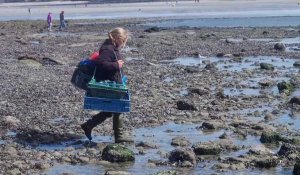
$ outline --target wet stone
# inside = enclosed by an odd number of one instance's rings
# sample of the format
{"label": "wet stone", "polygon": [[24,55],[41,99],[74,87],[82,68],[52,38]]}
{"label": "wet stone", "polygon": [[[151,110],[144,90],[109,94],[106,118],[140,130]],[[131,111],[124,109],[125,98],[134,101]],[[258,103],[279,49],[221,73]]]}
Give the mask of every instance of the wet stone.
{"label": "wet stone", "polygon": [[277,143],[282,140],[282,138],[279,134],[279,133],[272,131],[264,131],[261,136],[260,141],[263,143]]}
{"label": "wet stone", "polygon": [[35,163],[35,168],[40,169],[48,169],[52,166],[50,164],[41,162],[37,162],[39,163]]}
{"label": "wet stone", "polygon": [[285,51],[286,48],[284,44],[282,43],[277,43],[274,45],[274,49],[280,51]]}
{"label": "wet stone", "polygon": [[272,155],[274,154],[271,150],[267,148],[263,145],[254,145],[256,146],[252,146],[249,151],[248,154],[264,155]]}
{"label": "wet stone", "polygon": [[178,175],[177,171],[171,170],[167,171],[164,171],[153,174],[154,175]]}
{"label": "wet stone", "polygon": [[184,148],[186,149],[176,149],[170,152],[169,157],[169,161],[171,162],[175,162],[179,163],[180,162],[187,161],[193,164],[194,166],[196,163],[196,156],[194,152],[190,149],[188,148]]}
{"label": "wet stone", "polygon": [[255,161],[255,166],[258,167],[263,168],[267,168],[276,167],[278,165],[279,161],[277,157],[273,157],[269,158],[263,158],[256,160]]}
{"label": "wet stone", "polygon": [[261,80],[257,83],[263,87],[269,87],[275,84],[275,81],[273,81],[268,79],[265,79]]}
{"label": "wet stone", "polygon": [[107,146],[106,146],[103,151],[102,155],[102,159],[107,161],[114,162],[120,162],[133,161],[135,160],[134,153],[133,151],[127,148],[123,145],[119,144],[111,144]]}
{"label": "wet stone", "polygon": [[293,65],[295,67],[296,67],[300,68],[300,61],[296,61]]}
{"label": "wet stone", "polygon": [[193,148],[196,155],[216,155],[220,154],[222,150],[220,146],[220,145],[217,144],[212,142],[207,142],[205,143],[198,143],[193,145],[192,148]]}
{"label": "wet stone", "polygon": [[289,82],[281,81],[283,82],[278,83],[277,85],[279,92],[284,92],[285,91],[292,92],[294,88],[292,84]]}
{"label": "wet stone", "polygon": [[118,171],[108,170],[110,171],[106,171],[105,174],[106,175],[130,175],[130,173],[123,171]]}
{"label": "wet stone", "polygon": [[274,70],[274,66],[272,64],[266,63],[260,63],[260,67],[261,69],[270,70]]}
{"label": "wet stone", "polygon": [[288,102],[293,105],[294,104],[300,105],[300,96],[296,96],[298,97],[292,97],[290,101]]}
{"label": "wet stone", "polygon": [[282,156],[287,157],[292,154],[300,155],[300,146],[293,145],[288,143],[284,143],[280,148],[279,152],[278,150],[278,155]]}
{"label": "wet stone", "polygon": [[185,101],[178,101],[177,104],[177,109],[182,110],[189,110],[196,111],[197,110],[195,106],[189,102]]}
{"label": "wet stone", "polygon": [[201,128],[204,129],[210,130],[219,129],[226,127],[226,124],[225,123],[221,121],[215,120],[216,121],[211,121],[203,122]]}
{"label": "wet stone", "polygon": [[186,146],[192,143],[186,138],[184,137],[179,137],[181,136],[173,138],[172,137],[171,145],[178,146]]}

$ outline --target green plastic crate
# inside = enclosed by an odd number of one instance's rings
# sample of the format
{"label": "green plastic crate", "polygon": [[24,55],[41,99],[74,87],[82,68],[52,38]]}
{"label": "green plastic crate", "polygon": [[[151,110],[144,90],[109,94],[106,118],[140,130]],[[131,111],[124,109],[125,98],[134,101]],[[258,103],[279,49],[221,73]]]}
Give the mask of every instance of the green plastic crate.
{"label": "green plastic crate", "polygon": [[128,92],[128,89],[125,84],[121,84],[111,81],[105,81],[95,82],[97,81],[93,78],[88,84],[88,88],[87,92],[89,96],[96,97],[104,98],[119,99],[125,99]]}

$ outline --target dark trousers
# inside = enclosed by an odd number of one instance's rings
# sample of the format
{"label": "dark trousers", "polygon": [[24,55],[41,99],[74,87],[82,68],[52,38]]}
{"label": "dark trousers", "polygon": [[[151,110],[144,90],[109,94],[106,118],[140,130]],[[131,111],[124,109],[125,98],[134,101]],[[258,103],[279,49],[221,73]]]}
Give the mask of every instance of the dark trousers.
{"label": "dark trousers", "polygon": [[93,116],[92,119],[91,119],[87,121],[88,125],[92,127],[92,128],[100,124],[106,120],[108,118],[113,117],[113,130],[115,131],[119,131],[123,126],[121,121],[120,118],[121,113],[104,112],[102,112],[98,113],[99,114]]}

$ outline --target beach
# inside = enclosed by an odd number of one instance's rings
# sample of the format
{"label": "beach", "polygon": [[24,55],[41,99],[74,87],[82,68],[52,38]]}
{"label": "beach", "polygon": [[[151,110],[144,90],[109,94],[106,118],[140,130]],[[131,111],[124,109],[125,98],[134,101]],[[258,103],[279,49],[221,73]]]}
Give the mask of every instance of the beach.
{"label": "beach", "polygon": [[[194,1],[176,1],[157,2],[137,3],[123,3],[101,4],[88,4],[84,1],[70,2],[62,2],[56,1],[49,3],[4,3],[0,4],[0,20],[18,20],[43,19],[47,16],[48,12],[53,12],[54,17],[58,19],[60,11],[63,10],[66,12],[66,19],[108,19],[124,18],[169,17],[179,17],[184,18],[188,17],[213,18],[238,17],[254,17],[277,16],[299,16],[299,6],[295,0],[286,0],[288,1],[278,0],[273,1],[267,0],[249,0],[235,1],[237,0],[229,1],[215,0],[213,1],[206,0],[196,4]],[[28,15],[28,8],[31,8],[31,13]]]}
{"label": "beach", "polygon": [[[143,3],[113,4],[88,4],[87,8],[83,3],[62,6],[57,2],[40,6],[36,4],[0,4],[0,51],[1,55],[0,64],[1,87],[0,106],[0,148],[1,152],[0,174],[104,174],[108,172],[116,174],[246,174],[293,174],[299,155],[300,106],[290,99],[300,99],[300,51],[299,24],[288,25],[290,18],[279,18],[286,22],[279,26],[262,26],[254,26],[258,20],[280,17],[297,17],[299,7],[296,1],[264,1],[202,1],[198,4],[193,1]],[[135,143],[124,145],[134,152],[135,162],[113,163],[103,159],[102,154],[105,147],[114,143],[111,117],[93,130],[93,142],[88,141],[79,126],[97,112],[82,109],[85,91],[75,88],[70,81],[74,70],[77,64],[99,48],[106,38],[109,30],[120,26],[130,30],[131,38],[122,50],[124,57],[124,73],[128,78],[128,85],[131,95],[131,112],[122,114],[126,130],[132,134]],[[248,20],[256,17],[252,26],[242,26],[238,23],[235,27],[208,25],[209,18],[238,18]],[[44,18],[49,11],[58,15],[61,10],[65,10],[68,26],[63,32],[58,30],[58,17],[54,15],[53,31],[48,33]],[[189,19],[206,20],[203,26],[193,26]],[[36,5],[31,7],[31,17],[28,17],[27,9],[29,5]]]}

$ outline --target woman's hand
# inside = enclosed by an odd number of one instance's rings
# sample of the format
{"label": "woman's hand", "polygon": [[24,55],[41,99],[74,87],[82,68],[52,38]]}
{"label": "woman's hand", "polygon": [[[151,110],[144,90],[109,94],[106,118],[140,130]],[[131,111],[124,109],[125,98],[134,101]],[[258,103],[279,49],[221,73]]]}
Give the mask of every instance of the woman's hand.
{"label": "woman's hand", "polygon": [[119,68],[122,68],[124,63],[124,61],[123,60],[119,60],[117,61]]}

